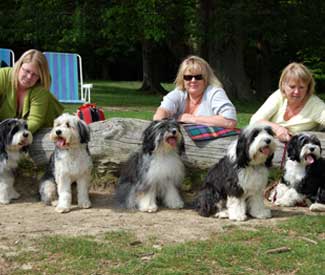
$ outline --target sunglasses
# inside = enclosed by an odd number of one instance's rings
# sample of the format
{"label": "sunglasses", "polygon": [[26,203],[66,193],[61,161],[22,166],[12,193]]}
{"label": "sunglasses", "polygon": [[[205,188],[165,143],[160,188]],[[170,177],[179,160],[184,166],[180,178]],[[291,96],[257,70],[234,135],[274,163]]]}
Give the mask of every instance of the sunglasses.
{"label": "sunglasses", "polygon": [[203,80],[203,75],[201,74],[197,74],[199,75],[184,75],[183,78],[185,81],[190,81],[194,78],[196,80]]}

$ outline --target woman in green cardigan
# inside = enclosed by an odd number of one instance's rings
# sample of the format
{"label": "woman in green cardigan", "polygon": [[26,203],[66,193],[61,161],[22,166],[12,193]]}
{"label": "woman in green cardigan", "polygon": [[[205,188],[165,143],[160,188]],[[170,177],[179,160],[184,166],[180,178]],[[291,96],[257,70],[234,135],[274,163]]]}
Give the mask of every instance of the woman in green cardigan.
{"label": "woman in green cardigan", "polygon": [[9,118],[22,118],[26,120],[30,131],[34,133],[41,128],[48,127],[52,127],[54,119],[62,113],[64,108],[53,95],[49,90],[51,83],[51,79],[47,61],[45,57],[40,51],[32,49],[24,53],[14,65],[13,68],[0,68],[0,121]]}

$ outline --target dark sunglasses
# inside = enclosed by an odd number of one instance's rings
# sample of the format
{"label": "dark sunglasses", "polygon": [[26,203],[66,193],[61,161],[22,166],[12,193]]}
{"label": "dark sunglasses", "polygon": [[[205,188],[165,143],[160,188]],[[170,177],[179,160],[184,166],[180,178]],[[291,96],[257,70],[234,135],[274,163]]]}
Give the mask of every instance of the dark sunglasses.
{"label": "dark sunglasses", "polygon": [[203,80],[203,75],[201,74],[197,74],[199,75],[184,75],[183,78],[184,80],[189,81],[190,81],[194,78],[196,80]]}

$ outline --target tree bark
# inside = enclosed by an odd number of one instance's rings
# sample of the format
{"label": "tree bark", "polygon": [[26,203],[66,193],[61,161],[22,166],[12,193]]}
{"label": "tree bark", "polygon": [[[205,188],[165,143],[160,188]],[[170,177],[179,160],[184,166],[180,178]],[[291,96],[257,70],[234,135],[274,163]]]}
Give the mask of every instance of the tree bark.
{"label": "tree bark", "polygon": [[160,94],[165,94],[168,92],[161,86],[159,76],[159,56],[157,55],[157,51],[156,47],[153,42],[146,40],[144,40],[142,44],[142,51],[143,73],[143,81],[142,85],[139,90],[144,91],[149,91],[154,92]]}
{"label": "tree bark", "polygon": [[[96,166],[106,167],[107,170],[110,166],[119,167],[122,162],[126,161],[130,154],[141,148],[142,140],[142,134],[145,128],[149,125],[150,121],[137,119],[121,118],[113,118],[108,120],[92,123],[90,124],[91,134],[91,140],[89,144],[89,149]],[[187,134],[182,127],[185,141],[186,152],[184,159],[186,166],[201,169],[207,169],[216,163],[226,154],[227,149],[231,142],[237,138],[236,136],[221,138],[209,141],[195,143]],[[45,165],[54,149],[54,145],[49,139],[49,135],[50,129],[43,129],[34,136],[34,141],[30,148],[30,155],[36,165]],[[283,144],[279,143],[273,161],[274,166],[280,166],[283,153]],[[323,145],[325,142],[325,133],[316,132]]]}

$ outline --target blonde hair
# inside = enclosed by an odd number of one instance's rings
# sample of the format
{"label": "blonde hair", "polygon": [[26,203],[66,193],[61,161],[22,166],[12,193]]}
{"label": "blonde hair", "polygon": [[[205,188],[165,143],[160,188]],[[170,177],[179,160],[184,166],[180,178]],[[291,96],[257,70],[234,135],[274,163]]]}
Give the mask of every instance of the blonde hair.
{"label": "blonde hair", "polygon": [[285,93],[283,87],[285,83],[289,81],[289,79],[300,80],[304,82],[304,83],[308,85],[307,94],[308,98],[309,97],[314,94],[315,84],[315,82],[312,74],[306,66],[300,63],[297,63],[293,62],[286,66],[282,72],[279,82],[279,88],[282,94],[285,95]]}
{"label": "blonde hair", "polygon": [[215,75],[211,67],[210,66],[204,59],[197,56],[192,55],[183,60],[184,61],[180,64],[176,78],[174,82],[177,88],[183,91],[185,91],[185,89],[183,77],[186,70],[188,70],[192,73],[200,72],[201,73],[206,84],[206,86],[211,85],[222,88],[222,85],[218,78]]}
{"label": "blonde hair", "polygon": [[39,81],[38,79],[37,83],[42,86],[46,89],[49,90],[51,85],[51,78],[49,70],[48,63],[45,56],[44,57],[43,53],[37,50],[33,49],[31,49],[22,54],[22,55],[13,66],[12,75],[13,82],[13,86],[16,90],[18,87],[18,77],[19,71],[21,67],[24,63],[33,63],[38,69]]}

